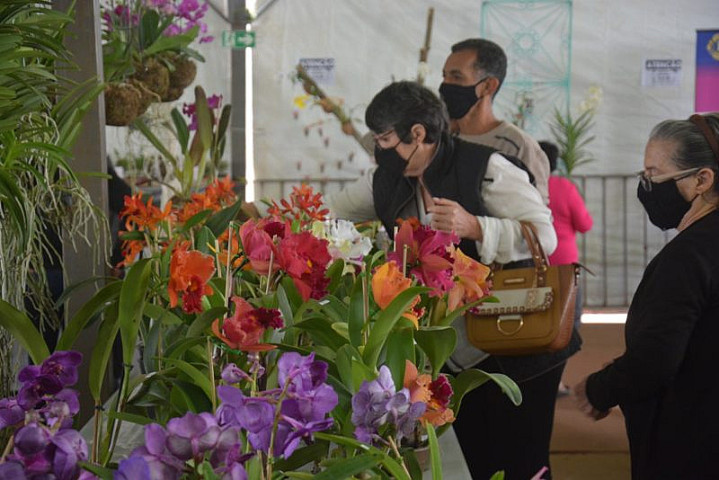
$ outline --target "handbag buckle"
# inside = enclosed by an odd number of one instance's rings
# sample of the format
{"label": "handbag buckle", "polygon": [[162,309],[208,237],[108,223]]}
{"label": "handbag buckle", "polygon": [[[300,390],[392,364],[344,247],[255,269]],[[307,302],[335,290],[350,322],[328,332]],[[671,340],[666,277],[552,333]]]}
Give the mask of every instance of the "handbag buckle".
{"label": "handbag buckle", "polygon": [[[523,326],[523,319],[522,315],[499,315],[496,321],[497,330],[504,335],[511,336],[519,332]],[[519,321],[519,324],[513,331],[505,330],[501,322],[510,322],[512,321]]]}

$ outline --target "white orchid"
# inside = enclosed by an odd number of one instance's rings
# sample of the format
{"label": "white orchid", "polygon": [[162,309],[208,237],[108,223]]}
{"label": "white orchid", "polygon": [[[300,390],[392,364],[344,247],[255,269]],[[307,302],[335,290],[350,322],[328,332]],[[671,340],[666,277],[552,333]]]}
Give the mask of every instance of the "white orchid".
{"label": "white orchid", "polygon": [[364,256],[369,253],[372,247],[371,240],[359,232],[351,221],[337,219],[321,222],[317,221],[312,224],[312,233],[319,238],[327,239],[329,243],[328,250],[333,259],[341,259],[350,264],[360,264]]}

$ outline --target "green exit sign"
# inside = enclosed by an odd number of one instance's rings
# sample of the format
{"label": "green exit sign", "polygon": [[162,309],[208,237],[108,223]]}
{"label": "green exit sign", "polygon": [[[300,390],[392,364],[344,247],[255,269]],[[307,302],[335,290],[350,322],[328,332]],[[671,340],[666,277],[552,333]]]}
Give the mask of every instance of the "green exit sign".
{"label": "green exit sign", "polygon": [[255,31],[236,30],[238,31],[224,31],[222,34],[222,46],[238,49],[246,48],[255,46]]}

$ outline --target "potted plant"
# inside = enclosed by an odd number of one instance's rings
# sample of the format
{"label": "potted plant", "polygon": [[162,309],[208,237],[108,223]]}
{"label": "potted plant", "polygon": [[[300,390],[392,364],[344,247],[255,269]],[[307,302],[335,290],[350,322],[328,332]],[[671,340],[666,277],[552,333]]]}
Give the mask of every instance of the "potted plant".
{"label": "potted plant", "polygon": [[106,91],[107,121],[109,125],[129,125],[137,116],[142,115],[152,102],[175,100],[180,97],[184,89],[194,81],[196,70],[195,60],[203,61],[202,55],[188,46],[196,40],[202,43],[211,41],[212,37],[205,34],[207,26],[201,21],[208,7],[207,3],[167,0],[154,1],[150,3],[139,0],[127,0],[103,5],[103,60],[106,80],[108,84]]}

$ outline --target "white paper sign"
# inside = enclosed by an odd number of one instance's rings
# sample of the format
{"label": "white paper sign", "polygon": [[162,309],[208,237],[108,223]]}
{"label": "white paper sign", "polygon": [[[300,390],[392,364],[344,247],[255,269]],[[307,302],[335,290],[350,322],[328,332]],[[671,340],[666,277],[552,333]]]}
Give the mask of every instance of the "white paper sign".
{"label": "white paper sign", "polygon": [[682,59],[643,59],[642,80],[641,86],[646,87],[678,87],[681,85],[682,71]]}
{"label": "white paper sign", "polygon": [[301,58],[299,62],[307,74],[316,82],[320,85],[333,85],[335,80],[335,58]]}

